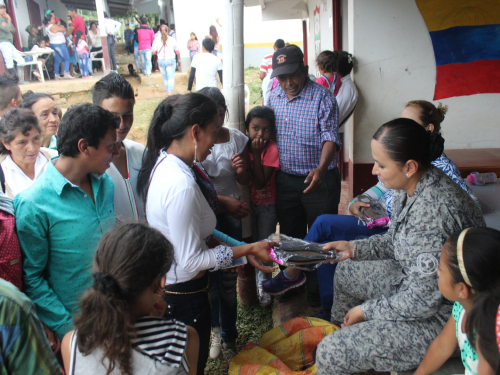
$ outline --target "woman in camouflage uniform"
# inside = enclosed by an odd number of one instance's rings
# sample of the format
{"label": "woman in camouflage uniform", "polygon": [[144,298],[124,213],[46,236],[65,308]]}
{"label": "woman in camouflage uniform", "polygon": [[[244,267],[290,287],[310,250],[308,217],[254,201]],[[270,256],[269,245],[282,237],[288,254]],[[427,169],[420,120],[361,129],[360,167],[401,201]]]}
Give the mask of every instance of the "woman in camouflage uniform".
{"label": "woman in camouflage uniform", "polygon": [[438,288],[437,270],[442,246],[449,236],[457,231],[469,227],[486,226],[480,210],[471,197],[442,171],[432,166],[430,162],[443,153],[444,141],[439,134],[431,134],[411,119],[396,119],[383,125],[375,134],[372,141],[372,152],[375,162],[373,173],[378,176],[387,188],[395,190],[392,221],[387,233],[373,236],[364,240],[348,242],[342,241],[330,243],[325,247],[348,253],[341,260],[351,259],[338,264],[334,280],[334,300],[331,321],[343,327],[323,339],[317,349],[316,362],[319,374],[351,374],[374,369],[378,371],[398,371],[414,369],[418,366],[431,342],[440,332],[451,314],[452,304],[443,298]]}

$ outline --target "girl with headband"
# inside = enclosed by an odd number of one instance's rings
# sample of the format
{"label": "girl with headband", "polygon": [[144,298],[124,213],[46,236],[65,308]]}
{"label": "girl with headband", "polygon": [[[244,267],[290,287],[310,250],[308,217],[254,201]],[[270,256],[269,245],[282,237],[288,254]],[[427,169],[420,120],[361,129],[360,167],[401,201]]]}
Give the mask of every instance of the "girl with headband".
{"label": "girl with headband", "polygon": [[439,279],[438,285],[441,292],[445,298],[454,302],[452,314],[443,330],[430,346],[422,362],[414,375],[421,375],[434,373],[451,357],[458,344],[461,352],[461,357],[465,370],[466,375],[478,375],[478,356],[474,346],[469,340],[465,332],[469,317],[478,295],[497,289],[500,284],[500,273],[497,268],[500,263],[500,231],[490,228],[469,228],[452,235],[445,244],[442,249],[438,271]]}
{"label": "girl with headband", "polygon": [[476,301],[467,321],[466,329],[470,344],[476,348],[478,358],[478,375],[500,375],[500,289],[497,285],[496,291],[490,293],[484,294]]}

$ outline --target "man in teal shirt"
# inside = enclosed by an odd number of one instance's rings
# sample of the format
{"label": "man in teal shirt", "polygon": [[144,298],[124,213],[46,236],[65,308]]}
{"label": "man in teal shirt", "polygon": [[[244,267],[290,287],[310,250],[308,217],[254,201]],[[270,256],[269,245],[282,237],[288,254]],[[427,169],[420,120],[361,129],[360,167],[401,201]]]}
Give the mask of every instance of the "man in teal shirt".
{"label": "man in teal shirt", "polygon": [[52,158],[44,174],[38,178],[32,186],[17,195],[14,200],[17,230],[24,258],[23,269],[25,292],[36,306],[39,318],[47,326],[46,330],[53,349],[57,349],[59,341],[53,332],[60,338],[72,329],[74,313],[78,310],[78,301],[84,290],[92,285],[92,264],[94,252],[103,234],[115,227],[114,204],[114,188],[112,180],[105,173],[113,159],[118,153],[116,142],[116,133],[120,120],[109,112],[94,104],[87,103],[69,108],[62,120],[58,132],[58,147],[59,157]]}

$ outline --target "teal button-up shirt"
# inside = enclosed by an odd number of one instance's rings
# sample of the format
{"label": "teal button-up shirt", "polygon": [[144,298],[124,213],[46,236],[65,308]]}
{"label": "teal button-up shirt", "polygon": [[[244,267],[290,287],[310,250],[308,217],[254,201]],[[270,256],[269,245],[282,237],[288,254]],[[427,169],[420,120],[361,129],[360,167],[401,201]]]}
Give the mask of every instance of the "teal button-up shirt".
{"label": "teal button-up shirt", "polygon": [[53,158],[44,173],[31,187],[16,195],[14,201],[17,231],[23,255],[24,291],[36,306],[39,318],[62,338],[72,327],[74,314],[78,309],[78,301],[84,290],[92,285],[92,263],[95,250],[103,234],[115,227],[114,204],[114,186],[110,177],[105,174],[99,178],[90,175],[95,202],[79,187],[70,183],[53,165],[58,158]]}

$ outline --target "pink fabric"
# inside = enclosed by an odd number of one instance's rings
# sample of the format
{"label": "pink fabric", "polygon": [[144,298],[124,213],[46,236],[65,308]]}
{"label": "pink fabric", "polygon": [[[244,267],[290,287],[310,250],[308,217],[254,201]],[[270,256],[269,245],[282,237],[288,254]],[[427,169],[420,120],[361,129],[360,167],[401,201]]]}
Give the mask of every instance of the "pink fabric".
{"label": "pink fabric", "polygon": [[1,278],[10,282],[16,286],[20,290],[22,290],[22,267],[20,246],[17,235],[15,231],[15,220],[14,216],[0,210],[0,276]]}
{"label": "pink fabric", "polygon": [[87,43],[82,39],[80,39],[76,47],[77,50],[79,54],[89,54],[89,51]]}
{"label": "pink fabric", "polygon": [[138,46],[139,50],[142,50],[151,49],[152,44],[154,40],[154,33],[152,29],[148,28],[147,29],[147,25],[141,25],[141,28],[137,28],[138,38]]}
{"label": "pink fabric", "polygon": [[334,80],[335,79],[335,75],[332,76],[327,78],[330,81],[327,82],[324,76],[322,76],[316,79],[316,83],[317,83],[327,88],[331,88],[330,87]]}
{"label": "pink fabric", "polygon": [[[276,198],[276,186],[275,179],[276,171],[274,171],[271,176],[267,184],[261,190],[256,190],[255,186],[252,181],[250,184],[250,200],[256,205],[266,205],[275,204]],[[277,146],[275,142],[269,141],[268,146],[262,151],[261,158],[262,165],[273,167],[279,170],[279,155]],[[253,167],[253,155],[250,151],[249,156]]]}

